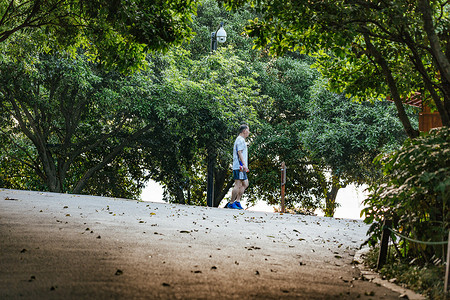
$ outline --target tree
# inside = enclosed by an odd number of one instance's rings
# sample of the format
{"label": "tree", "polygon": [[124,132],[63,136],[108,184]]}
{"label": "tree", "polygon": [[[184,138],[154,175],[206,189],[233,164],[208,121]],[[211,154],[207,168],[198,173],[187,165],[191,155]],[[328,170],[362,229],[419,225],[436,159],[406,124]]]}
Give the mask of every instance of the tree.
{"label": "tree", "polygon": [[384,98],[388,94],[395,102],[399,117],[409,137],[416,137],[419,132],[412,127],[402,104],[412,93],[420,93],[424,101],[437,109],[445,126],[450,126],[450,73],[449,52],[450,46],[448,1],[434,1],[430,4],[428,0],[387,2],[383,1],[280,1],[276,0],[270,2],[258,1],[222,0],[233,9],[249,2],[264,18],[252,20],[247,27],[250,36],[255,37],[255,44],[260,47],[269,46],[273,53],[282,54],[289,50],[296,50],[316,54],[323,73],[328,77],[333,88],[343,90],[362,99]]}
{"label": "tree", "polygon": [[[333,216],[337,206],[336,197],[340,188],[352,183],[359,185],[372,183],[382,176],[379,170],[372,162],[379,153],[389,152],[400,147],[406,137],[401,124],[396,117],[395,108],[392,103],[388,101],[369,103],[359,103],[349,100],[343,95],[338,95],[325,90],[323,83],[318,83],[313,89],[312,100],[308,106],[308,118],[307,125],[301,135],[302,143],[314,165],[323,166],[323,170],[319,182],[322,186],[323,196],[325,200],[325,207],[324,211],[326,216]],[[410,116],[417,116],[417,111],[411,108],[406,110]],[[417,127],[417,120],[413,126]]]}
{"label": "tree", "polygon": [[48,45],[52,48],[63,47],[77,47],[81,45],[105,64],[109,66],[119,66],[124,71],[129,72],[141,66],[145,59],[144,53],[148,50],[167,50],[170,45],[179,45],[193,35],[189,26],[195,13],[199,1],[169,0],[152,1],[148,0],[124,1],[94,0],[90,1],[72,0],[35,0],[27,1],[8,0],[0,2],[0,44],[20,32],[41,34],[40,43]]}
{"label": "tree", "polygon": [[[65,52],[50,54],[29,52],[25,57],[11,59],[4,55],[0,69],[0,106],[1,116],[0,123],[2,142],[2,159],[14,162],[22,167],[15,169],[8,168],[10,172],[28,170],[32,170],[40,179],[40,184],[44,184],[49,191],[80,193],[87,190],[95,190],[93,180],[100,181],[107,177],[103,182],[129,182],[130,188],[136,190],[135,184],[125,178],[134,178],[129,174],[116,177],[98,173],[112,168],[118,171],[125,167],[124,161],[126,156],[139,136],[153,128],[151,115],[154,111],[153,82],[139,73],[132,76],[124,76],[114,72],[105,73],[88,59],[82,52],[74,58]],[[126,168],[120,172],[126,172]]]}
{"label": "tree", "polygon": [[398,148],[406,137],[395,115],[395,110],[391,102],[357,103],[327,90],[325,81],[318,72],[311,68],[313,60],[307,57],[299,58],[283,57],[261,64],[258,78],[261,85],[261,92],[267,94],[273,102],[267,109],[263,106],[259,107],[260,117],[263,123],[251,146],[251,156],[255,158],[252,162],[252,184],[249,195],[252,202],[262,197],[271,204],[277,203],[279,196],[279,169],[281,162],[285,161],[288,167],[286,204],[292,208],[299,204],[300,210],[306,213],[312,213],[319,207],[323,208],[327,216],[333,216],[336,206],[336,196],[340,188],[351,183],[370,183],[381,175],[370,163],[380,152]]}
{"label": "tree", "polygon": [[[181,49],[168,52],[162,59],[161,65],[166,66],[160,69],[164,96],[160,97],[168,108],[159,118],[165,121],[158,126],[157,137],[143,137],[143,151],[151,151],[147,157],[145,166],[150,170],[150,177],[163,184],[168,192],[167,199],[180,203],[205,205],[206,168],[208,159],[213,159],[218,163],[215,171],[214,206],[218,206],[231,186],[228,179],[231,173],[229,166],[231,161],[230,152],[238,126],[244,121],[253,124],[257,123],[254,109],[263,99],[256,90],[257,82],[252,73],[247,70],[245,63],[237,58],[231,47],[220,49],[214,53],[199,60],[190,60],[188,52]],[[208,157],[213,152],[214,158]]]}
{"label": "tree", "polygon": [[[251,103],[257,94],[252,88],[256,83],[242,61],[231,54],[231,50],[213,55],[203,56],[196,61],[189,60],[189,54],[180,49],[174,49],[165,56],[158,54],[149,55],[146,64],[151,69],[126,76],[122,76],[113,71],[109,73],[103,71],[102,66],[91,60],[91,53],[83,47],[78,50],[82,52],[83,70],[80,74],[71,74],[70,59],[78,60],[77,53],[68,54],[56,63],[42,62],[42,56],[34,54],[49,49],[33,43],[40,32],[34,32],[35,36],[29,37],[18,35],[11,37],[1,45],[5,51],[1,58],[5,67],[14,68],[17,62],[20,67],[16,73],[25,74],[30,67],[33,76],[43,80],[34,82],[32,77],[24,84],[45,86],[36,97],[42,98],[39,104],[43,107],[32,116],[37,120],[46,119],[50,123],[64,124],[70,110],[78,110],[79,106],[73,105],[64,116],[57,115],[60,102],[69,103],[71,97],[83,92],[87,108],[81,119],[75,120],[72,133],[78,138],[77,142],[97,140],[106,125],[90,127],[92,136],[80,131],[76,123],[103,121],[96,109],[104,112],[109,108],[119,115],[109,114],[113,120],[105,121],[109,125],[114,126],[115,118],[130,116],[127,120],[137,126],[122,127],[130,133],[141,128],[132,138],[120,132],[110,132],[111,146],[103,144],[87,153],[83,153],[74,165],[63,157],[70,149],[61,149],[61,143],[49,143],[51,148],[45,161],[55,165],[67,163],[64,169],[76,165],[76,174],[65,175],[54,167],[51,173],[59,173],[52,176],[55,182],[50,182],[44,171],[40,185],[49,184],[51,190],[77,191],[95,191],[98,186],[100,194],[107,194],[106,189],[99,184],[108,175],[109,179],[129,187],[131,194],[136,195],[132,190],[137,190],[144,175],[144,166],[150,170],[150,177],[161,179],[170,195],[179,203],[202,203],[202,189],[198,183],[205,178],[194,173],[202,172],[205,149],[211,145],[218,145],[215,155],[220,167],[216,170],[216,207],[225,195],[229,174],[227,153],[224,149],[229,138],[234,135],[234,130],[242,120],[253,122]],[[120,140],[127,146],[117,150],[113,159],[89,173],[84,183],[75,189],[73,182],[83,177],[83,173],[91,168],[92,161],[96,161],[111,149],[112,145]],[[97,82],[85,90],[77,88],[84,75],[96,77]],[[5,76],[5,96],[9,91],[20,93],[21,87],[13,84],[13,79]],[[29,110],[33,110],[22,94],[16,94],[13,100],[22,103]],[[5,138],[14,139],[10,134],[9,119],[5,113]],[[47,85],[60,85],[54,89],[63,92],[54,94],[51,98],[45,94],[51,89]],[[26,159],[21,155],[22,164],[35,154],[33,145],[26,144],[30,147]],[[33,159],[35,171],[42,159]],[[6,112],[10,99],[5,98],[3,103]],[[65,77],[72,77],[70,84],[64,83]],[[73,89],[72,95],[67,96],[63,93]],[[46,74],[40,67],[47,63]],[[50,112],[45,111],[45,107],[56,108]],[[122,93],[129,97],[129,101],[122,98]],[[127,86],[121,85],[128,81],[134,82]],[[126,195],[126,187],[120,195]],[[79,144],[72,145],[68,144],[76,149]],[[194,190],[190,198],[191,185]],[[141,93],[144,84],[145,95]],[[55,129],[48,125],[48,131]],[[16,127],[15,131],[19,134],[20,129]],[[58,152],[63,152],[57,160]],[[50,132],[50,136],[59,132]],[[7,154],[5,159],[12,159]]]}
{"label": "tree", "polygon": [[250,202],[255,202],[259,199],[263,199],[270,204],[278,204],[279,196],[279,169],[282,161],[286,162],[288,167],[286,203],[288,207],[293,208],[296,204],[300,206],[302,211],[306,213],[313,213],[320,205],[321,195],[320,187],[316,185],[318,173],[311,167],[311,162],[301,142],[301,136],[305,128],[307,120],[307,109],[310,98],[309,90],[320,74],[309,66],[311,62],[308,58],[285,58],[271,59],[267,62],[255,62],[254,67],[259,75],[258,79],[261,86],[261,93],[268,96],[265,105],[258,106],[257,111],[262,124],[257,130],[252,130],[255,136],[250,146],[251,185],[247,194]]}

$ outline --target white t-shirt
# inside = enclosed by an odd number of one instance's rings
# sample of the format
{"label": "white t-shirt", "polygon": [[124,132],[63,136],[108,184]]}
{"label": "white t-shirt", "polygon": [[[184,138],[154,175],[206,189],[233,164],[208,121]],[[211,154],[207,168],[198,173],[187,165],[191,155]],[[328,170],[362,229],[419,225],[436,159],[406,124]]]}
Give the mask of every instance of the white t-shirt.
{"label": "white t-shirt", "polygon": [[244,165],[248,168],[248,158],[247,145],[246,145],[244,137],[243,137],[239,135],[236,139],[234,144],[233,153],[233,170],[239,170],[240,165],[239,162],[239,158],[237,152],[242,150],[242,154],[244,161],[243,160]]}

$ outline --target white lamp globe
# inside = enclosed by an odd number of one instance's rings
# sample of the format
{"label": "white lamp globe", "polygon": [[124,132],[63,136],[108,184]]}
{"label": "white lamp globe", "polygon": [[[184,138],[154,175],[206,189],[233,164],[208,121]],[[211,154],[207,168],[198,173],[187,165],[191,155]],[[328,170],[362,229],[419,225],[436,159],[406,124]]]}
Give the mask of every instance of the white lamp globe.
{"label": "white lamp globe", "polygon": [[218,42],[223,43],[226,41],[227,34],[226,33],[223,27],[223,26],[222,24],[216,34],[216,38]]}

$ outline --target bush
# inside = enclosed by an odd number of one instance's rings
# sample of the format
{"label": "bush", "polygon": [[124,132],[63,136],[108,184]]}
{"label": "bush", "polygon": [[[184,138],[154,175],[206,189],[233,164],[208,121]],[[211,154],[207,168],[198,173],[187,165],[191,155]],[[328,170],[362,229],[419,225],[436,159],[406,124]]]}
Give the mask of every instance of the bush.
{"label": "bush", "polygon": [[[361,212],[366,215],[365,222],[369,224],[373,223],[369,230],[370,237],[369,242],[372,246],[380,239],[382,228],[383,219],[391,219],[393,228],[408,237],[422,241],[446,241],[448,236],[450,216],[449,202],[450,194],[450,130],[447,126],[432,131],[412,140],[407,140],[401,149],[388,156],[376,158],[376,162],[381,164],[384,175],[380,182],[369,187],[370,195],[364,202],[367,207]],[[404,258],[416,258],[416,261],[423,264],[429,262],[437,257],[444,257],[446,250],[444,245],[424,245],[402,240],[399,244],[395,244],[397,252]]]}
{"label": "bush", "polygon": [[[386,264],[378,271],[383,278],[395,283],[406,287],[428,297],[429,299],[438,300],[444,300],[444,282],[445,272],[444,265],[436,266],[432,264],[427,264],[423,266],[418,266],[399,260],[393,247],[390,247],[389,255],[387,259],[388,263]],[[379,248],[374,248],[364,256],[364,261],[367,266],[373,269],[377,268],[377,261],[379,250]]]}

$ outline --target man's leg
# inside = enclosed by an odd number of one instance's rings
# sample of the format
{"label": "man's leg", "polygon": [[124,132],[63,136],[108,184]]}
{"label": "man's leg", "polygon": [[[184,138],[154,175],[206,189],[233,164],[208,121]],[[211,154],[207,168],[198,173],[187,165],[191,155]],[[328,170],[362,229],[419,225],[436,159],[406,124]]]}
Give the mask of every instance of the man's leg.
{"label": "man's leg", "polygon": [[249,184],[248,179],[244,180],[237,180],[240,181],[240,185],[238,191],[237,190],[237,195],[235,200],[239,202],[240,202],[240,200],[245,191]]}
{"label": "man's leg", "polygon": [[232,190],[232,194],[231,196],[230,203],[232,203],[238,198],[240,191],[242,183],[242,181],[240,180],[235,180],[235,182],[234,186]]}

